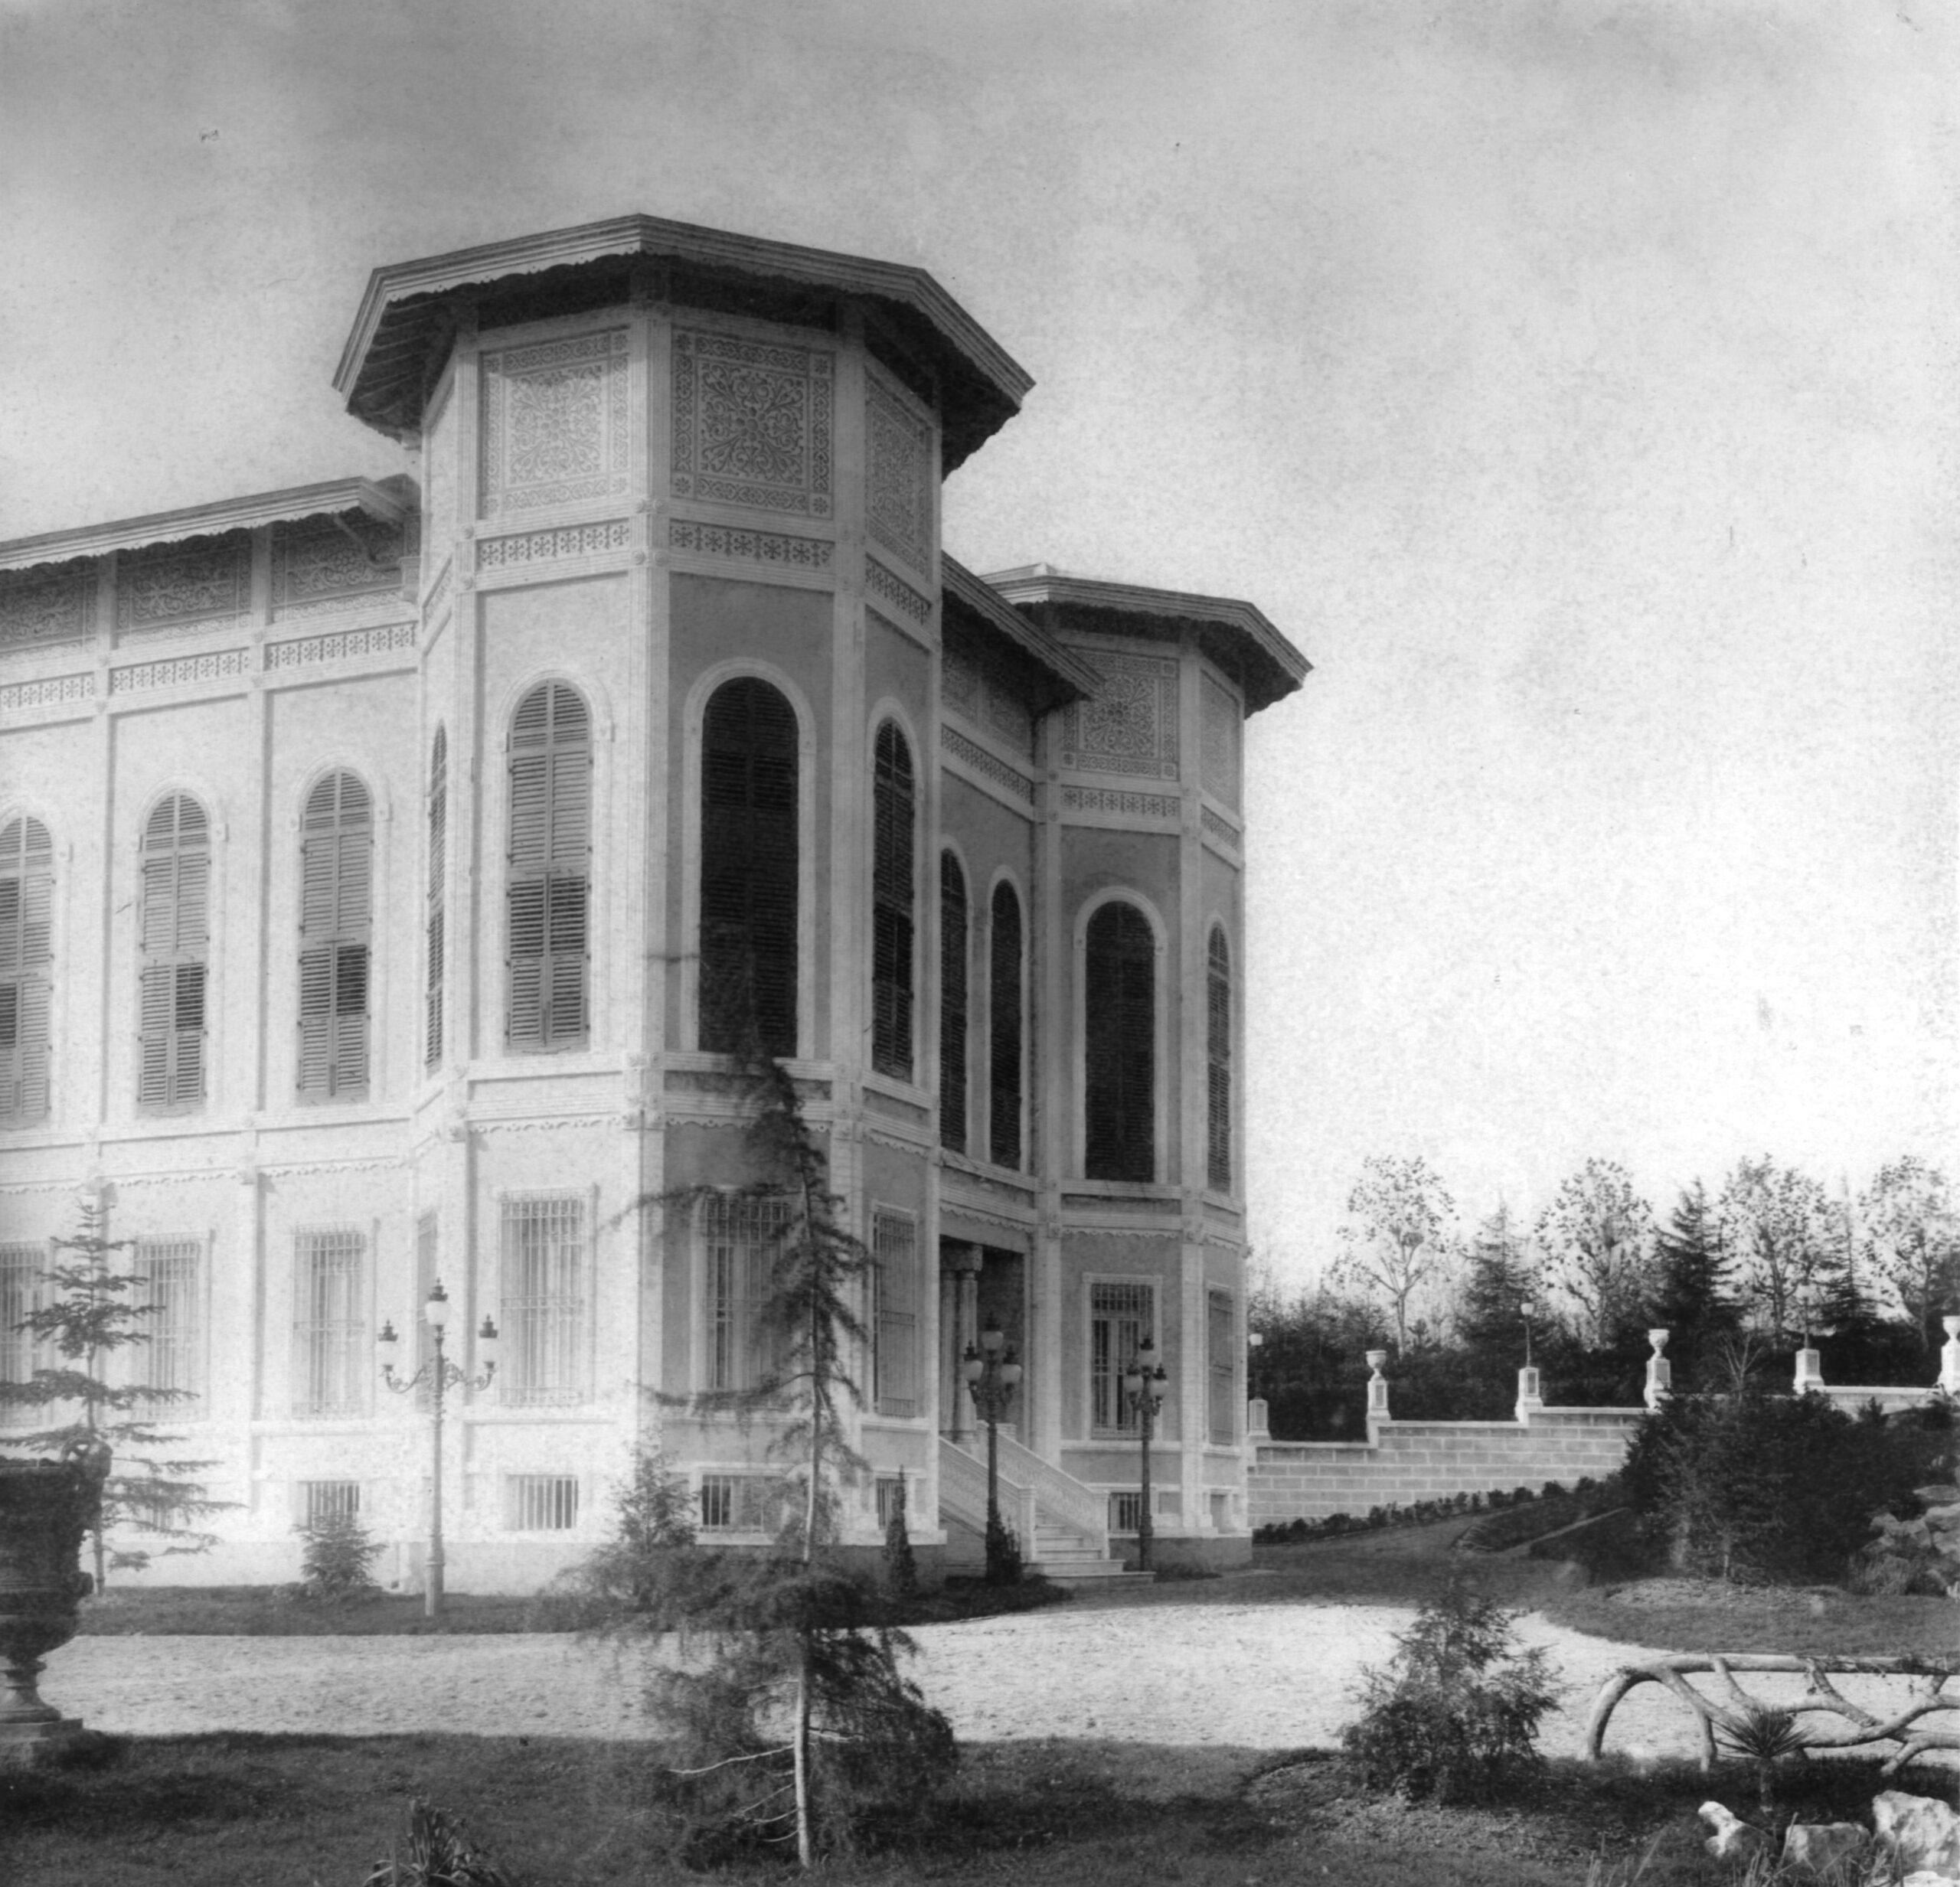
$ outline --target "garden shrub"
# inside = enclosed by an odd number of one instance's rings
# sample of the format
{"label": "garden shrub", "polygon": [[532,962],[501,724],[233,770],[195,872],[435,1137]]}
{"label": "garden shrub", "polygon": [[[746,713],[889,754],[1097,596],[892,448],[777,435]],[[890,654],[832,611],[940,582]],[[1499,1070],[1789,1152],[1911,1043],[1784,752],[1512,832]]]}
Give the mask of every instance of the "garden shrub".
{"label": "garden shrub", "polygon": [[985,1546],[986,1583],[995,1585],[1014,1585],[1021,1582],[1025,1569],[1021,1546],[1014,1530],[995,1513],[989,1513],[986,1530]]}
{"label": "garden shrub", "polygon": [[626,1478],[614,1489],[614,1516],[608,1536],[581,1561],[555,1578],[536,1602],[538,1623],[554,1627],[570,1624],[597,1631],[642,1618],[664,1601],[673,1555],[694,1546],[692,1494],[684,1477],[671,1467],[660,1448],[640,1450]]}
{"label": "garden shrub", "polygon": [[376,1595],[380,1589],[371,1569],[384,1548],[368,1535],[353,1513],[334,1510],[296,1529],[302,1539],[302,1579],[292,1591],[295,1598],[308,1603],[327,1605],[343,1605]]}
{"label": "garden shrub", "polygon": [[1387,1667],[1365,1670],[1358,1696],[1364,1714],[1342,1732],[1343,1746],[1367,1787],[1447,1803],[1488,1794],[1539,1765],[1537,1738],[1541,1719],[1557,1701],[1547,1652],[1518,1650],[1511,1614],[1458,1572],[1423,1607]]}
{"label": "garden shrub", "polygon": [[419,1797],[412,1803],[407,1857],[397,1854],[376,1864],[364,1887],[511,1887],[506,1874],[469,1846],[457,1820]]}
{"label": "garden shrub", "polygon": [[919,1592],[919,1575],[906,1523],[905,1484],[900,1478],[894,1488],[884,1545],[884,1566],[886,1590],[890,1598],[900,1601],[914,1598]]}
{"label": "garden shrub", "polygon": [[1868,1535],[1874,1513],[1903,1510],[1940,1458],[1945,1437],[1916,1410],[1887,1419],[1871,1410],[1854,1419],[1821,1396],[1777,1396],[1749,1385],[1733,1395],[1673,1398],[1642,1419],[1630,1446],[1622,1481],[1648,1541],[1677,1568],[1744,1584],[1839,1578]]}

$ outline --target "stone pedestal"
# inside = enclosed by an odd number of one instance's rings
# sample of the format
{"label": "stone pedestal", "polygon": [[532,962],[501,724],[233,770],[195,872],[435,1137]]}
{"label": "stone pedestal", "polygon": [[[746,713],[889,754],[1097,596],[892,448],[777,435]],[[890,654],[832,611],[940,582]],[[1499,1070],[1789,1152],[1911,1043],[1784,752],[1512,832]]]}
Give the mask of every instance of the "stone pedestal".
{"label": "stone pedestal", "polygon": [[1671,1393],[1671,1366],[1663,1353],[1671,1332],[1665,1329],[1651,1329],[1646,1333],[1653,1353],[1648,1363],[1644,1402],[1649,1411],[1657,1411]]}
{"label": "stone pedestal", "polygon": [[80,1719],[65,1718],[39,1696],[36,1684],[47,1653],[67,1642],[77,1631],[79,1601],[91,1589],[92,1581],[77,1568],[85,1536],[100,1513],[102,1484],[107,1464],[106,1451],[100,1459],[43,1462],[0,1462],[0,1767],[32,1763],[57,1752],[81,1730]]}
{"label": "stone pedestal", "polygon": [[1821,1391],[1824,1386],[1821,1373],[1820,1353],[1815,1347],[1807,1345],[1796,1351],[1792,1392],[1799,1395],[1812,1391]]}
{"label": "stone pedestal", "polygon": [[1947,1339],[1941,1353],[1941,1369],[1937,1386],[1949,1396],[1960,1396],[1960,1316],[1945,1316],[1941,1320]]}
{"label": "stone pedestal", "polygon": [[1521,1423],[1527,1422],[1533,1414],[1542,1410],[1544,1406],[1542,1394],[1541,1373],[1535,1365],[1521,1367],[1517,1373],[1517,1392],[1514,1408],[1515,1419]]}

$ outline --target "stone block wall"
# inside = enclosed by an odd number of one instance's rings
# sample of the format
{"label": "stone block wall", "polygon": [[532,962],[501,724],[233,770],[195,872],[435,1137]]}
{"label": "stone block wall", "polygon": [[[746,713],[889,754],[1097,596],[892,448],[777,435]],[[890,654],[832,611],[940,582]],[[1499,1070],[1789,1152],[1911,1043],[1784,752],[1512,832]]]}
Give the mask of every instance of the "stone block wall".
{"label": "stone block wall", "polygon": [[1256,1441],[1248,1474],[1249,1516],[1253,1526],[1324,1518],[1338,1513],[1361,1516],[1374,1507],[1524,1486],[1537,1490],[1551,1480],[1570,1487],[1583,1476],[1601,1480],[1619,1469],[1642,1409],[1565,1409],[1533,1410],[1524,1421],[1477,1422],[1380,1421],[1372,1424],[1365,1444]]}

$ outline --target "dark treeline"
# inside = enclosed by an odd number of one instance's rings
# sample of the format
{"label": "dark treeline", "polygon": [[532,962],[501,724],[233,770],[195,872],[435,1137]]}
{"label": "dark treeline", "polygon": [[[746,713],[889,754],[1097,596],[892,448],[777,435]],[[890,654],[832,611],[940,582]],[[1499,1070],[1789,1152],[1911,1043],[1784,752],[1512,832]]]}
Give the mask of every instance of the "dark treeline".
{"label": "dark treeline", "polygon": [[1653,1327],[1670,1331],[1666,1352],[1678,1392],[1732,1388],[1742,1370],[1787,1383],[1806,1334],[1820,1352],[1825,1381],[1841,1384],[1930,1383],[1938,1368],[1942,1315],[1960,1311],[1960,1232],[1945,1176],[1913,1155],[1884,1166],[1857,1196],[1764,1158],[1742,1161],[1713,1191],[1697,1179],[1659,1216],[1614,1162],[1592,1159],[1564,1182],[1545,1211],[1528,1224],[1502,1204],[1465,1236],[1448,1190],[1424,1161],[1370,1158],[1350,1197],[1339,1257],[1319,1285],[1288,1294],[1256,1265],[1250,1304],[1250,1393],[1268,1400],[1272,1432],[1286,1438],[1359,1438],[1364,1432],[1368,1350],[1387,1350],[1393,1415],[1402,1419],[1506,1419],[1512,1416],[1527,1348],[1550,1405],[1631,1405],[1642,1398]]}

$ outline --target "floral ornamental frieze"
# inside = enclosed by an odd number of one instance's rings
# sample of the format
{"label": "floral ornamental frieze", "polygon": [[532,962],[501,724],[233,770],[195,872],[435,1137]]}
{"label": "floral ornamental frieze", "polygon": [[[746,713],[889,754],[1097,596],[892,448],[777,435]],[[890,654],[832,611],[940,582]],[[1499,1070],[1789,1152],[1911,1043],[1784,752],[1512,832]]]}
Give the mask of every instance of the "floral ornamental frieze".
{"label": "floral ornamental frieze", "polygon": [[265,664],[269,670],[345,659],[358,656],[413,649],[416,644],[416,628],[412,622],[382,625],[270,644],[266,648]]}
{"label": "floral ornamental frieze", "polygon": [[1240,805],[1240,748],[1241,718],[1237,703],[1222,684],[1207,674],[1201,677],[1200,779],[1204,789],[1236,810]]}
{"label": "floral ornamental frieze", "polygon": [[89,698],[94,692],[95,679],[92,672],[52,677],[0,687],[0,711],[46,705]]}
{"label": "floral ornamental frieze", "polygon": [[1093,700],[1073,704],[1067,710],[1062,766],[1082,770],[1175,779],[1178,774],[1178,664],[1175,661],[1099,650],[1084,652],[1105,679]]}
{"label": "floral ornamental frieze", "polygon": [[97,579],[94,564],[83,563],[46,570],[0,573],[0,652],[12,653],[87,638],[93,633]]}
{"label": "floral ornamental frieze", "polygon": [[825,351],[684,328],[673,335],[672,489],[677,496],[824,517],[831,514],[835,357]]}
{"label": "floral ornamental frieze", "polygon": [[179,686],[243,674],[251,664],[249,650],[234,649],[178,658],[127,665],[113,669],[110,674],[110,694],[118,694],[157,687]]}
{"label": "floral ornamental frieze", "polygon": [[942,727],[941,740],[942,756],[956,760],[1014,797],[1032,805],[1035,797],[1034,782],[952,727]]}
{"label": "floral ornamental frieze", "polygon": [[1066,787],[1062,790],[1061,801],[1063,811],[1135,818],[1177,819],[1180,814],[1180,801],[1175,796],[1125,790]]}
{"label": "floral ornamental frieze", "polygon": [[276,615],[282,616],[355,606],[367,599],[399,590],[407,544],[403,529],[358,515],[342,521],[315,520],[279,526],[274,531],[272,568],[272,600]]}
{"label": "floral ornamental frieze", "polygon": [[931,615],[931,599],[872,558],[867,558],[865,569],[867,593],[884,601],[918,623],[924,623]]}
{"label": "floral ornamental frieze", "polygon": [[932,534],[930,467],[933,436],[930,424],[915,415],[893,393],[874,378],[867,385],[867,523],[871,537],[920,570],[927,568]]}
{"label": "floral ornamental frieze", "polygon": [[130,633],[236,616],[247,610],[250,597],[250,534],[242,531],[215,538],[125,552],[118,560],[115,622],[119,632]]}
{"label": "floral ornamental frieze", "polygon": [[611,330],[485,352],[481,361],[483,393],[481,511],[488,517],[509,510],[586,501],[627,492],[629,485],[629,341],[625,330]]}
{"label": "floral ornamental frieze", "polygon": [[1235,855],[1243,848],[1240,834],[1225,818],[1209,807],[1201,808],[1200,818],[1204,833],[1219,845]]}
{"label": "floral ornamental frieze", "polygon": [[669,548],[694,554],[817,570],[828,569],[831,566],[834,547],[829,540],[712,524],[687,519],[671,519],[669,524]]}
{"label": "floral ornamental frieze", "polygon": [[476,560],[479,572],[528,566],[537,563],[624,553],[631,546],[631,525],[627,519],[616,520],[480,539],[477,545]]}

